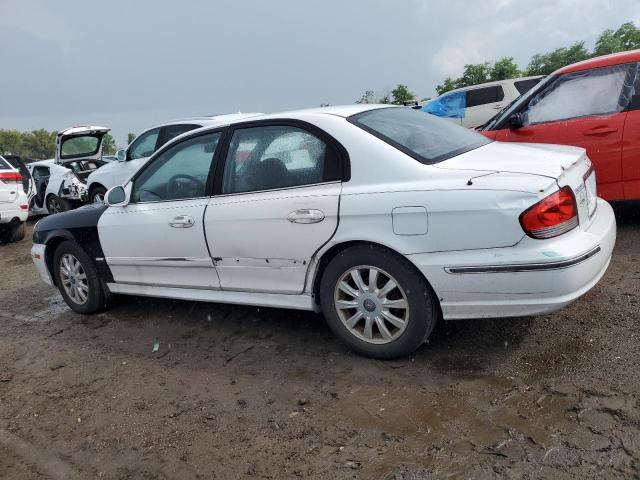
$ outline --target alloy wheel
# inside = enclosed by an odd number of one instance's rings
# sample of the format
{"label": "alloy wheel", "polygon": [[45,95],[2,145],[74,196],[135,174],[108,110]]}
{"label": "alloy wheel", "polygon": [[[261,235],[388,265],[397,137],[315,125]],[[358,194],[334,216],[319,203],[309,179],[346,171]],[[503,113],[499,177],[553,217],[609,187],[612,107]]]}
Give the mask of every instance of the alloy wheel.
{"label": "alloy wheel", "polygon": [[79,260],[73,254],[66,253],[61,257],[59,266],[60,278],[63,288],[70,299],[76,304],[81,305],[86,303],[89,295],[89,288],[86,273]]}
{"label": "alloy wheel", "polygon": [[342,275],[335,286],[334,295],[334,304],[340,320],[351,334],[366,342],[376,344],[385,344],[396,340],[405,330],[409,321],[409,305],[406,294],[400,284],[388,273],[383,270],[373,266],[361,265],[350,269]]}

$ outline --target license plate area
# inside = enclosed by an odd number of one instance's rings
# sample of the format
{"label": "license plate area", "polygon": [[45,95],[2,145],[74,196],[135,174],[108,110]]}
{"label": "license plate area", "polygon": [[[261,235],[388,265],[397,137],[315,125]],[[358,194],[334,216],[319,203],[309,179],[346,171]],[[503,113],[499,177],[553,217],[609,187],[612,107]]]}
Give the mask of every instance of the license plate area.
{"label": "license plate area", "polygon": [[584,178],[585,191],[589,217],[593,216],[595,212],[597,204],[597,196],[596,175],[595,171],[592,167],[587,173]]}

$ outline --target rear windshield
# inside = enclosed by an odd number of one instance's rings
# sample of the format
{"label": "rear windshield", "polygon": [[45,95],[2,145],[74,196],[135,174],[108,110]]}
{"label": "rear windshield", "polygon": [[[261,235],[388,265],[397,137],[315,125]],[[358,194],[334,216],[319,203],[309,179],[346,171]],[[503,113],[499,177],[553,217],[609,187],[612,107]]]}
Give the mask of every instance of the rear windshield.
{"label": "rear windshield", "polygon": [[8,163],[1,157],[0,158],[0,169],[10,169],[10,167]]}
{"label": "rear windshield", "polygon": [[415,109],[393,107],[367,111],[350,117],[349,121],[419,161],[425,164],[434,164],[489,143],[490,140],[474,131],[464,128],[449,121]]}
{"label": "rear windshield", "polygon": [[76,136],[63,140],[61,148],[61,159],[95,155],[97,153],[100,147],[101,136],[85,135],[81,136]]}

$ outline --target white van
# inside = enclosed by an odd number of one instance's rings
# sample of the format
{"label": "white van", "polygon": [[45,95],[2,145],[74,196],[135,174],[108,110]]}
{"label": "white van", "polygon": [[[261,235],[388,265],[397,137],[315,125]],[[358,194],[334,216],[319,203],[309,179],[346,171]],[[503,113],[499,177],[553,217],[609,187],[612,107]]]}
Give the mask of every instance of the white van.
{"label": "white van", "polygon": [[429,101],[422,107],[422,111],[449,119],[467,128],[475,128],[483,125],[514,100],[535,86],[545,76],[531,76],[497,81],[451,90]]}

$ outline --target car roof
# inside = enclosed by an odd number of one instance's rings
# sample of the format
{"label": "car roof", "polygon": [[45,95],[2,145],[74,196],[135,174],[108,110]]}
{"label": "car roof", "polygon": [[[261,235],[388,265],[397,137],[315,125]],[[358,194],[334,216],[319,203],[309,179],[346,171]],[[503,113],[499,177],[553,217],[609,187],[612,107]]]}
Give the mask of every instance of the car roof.
{"label": "car roof", "polygon": [[532,76],[513,78],[509,79],[497,80],[480,84],[479,84],[457,88],[458,89],[449,90],[438,97],[440,97],[454,92],[465,91],[485,87],[503,84],[506,83],[514,83],[519,81],[523,81],[543,78],[545,75],[536,75]]}
{"label": "car roof", "polygon": [[630,51],[615,53],[594,58],[575,63],[561,68],[555,71],[554,75],[581,71],[590,69],[629,63],[640,61],[640,49]]}
{"label": "car roof", "polygon": [[264,115],[263,113],[259,112],[244,113],[238,112],[237,113],[203,116],[196,116],[177,119],[172,120],[158,124],[146,129],[142,133],[151,129],[174,125],[189,124],[205,126],[224,123],[224,122],[236,119],[242,119]]}
{"label": "car roof", "polygon": [[28,166],[40,166],[38,165],[46,166],[55,165],[55,159],[46,159],[48,160],[43,160],[31,162],[26,165]]}

